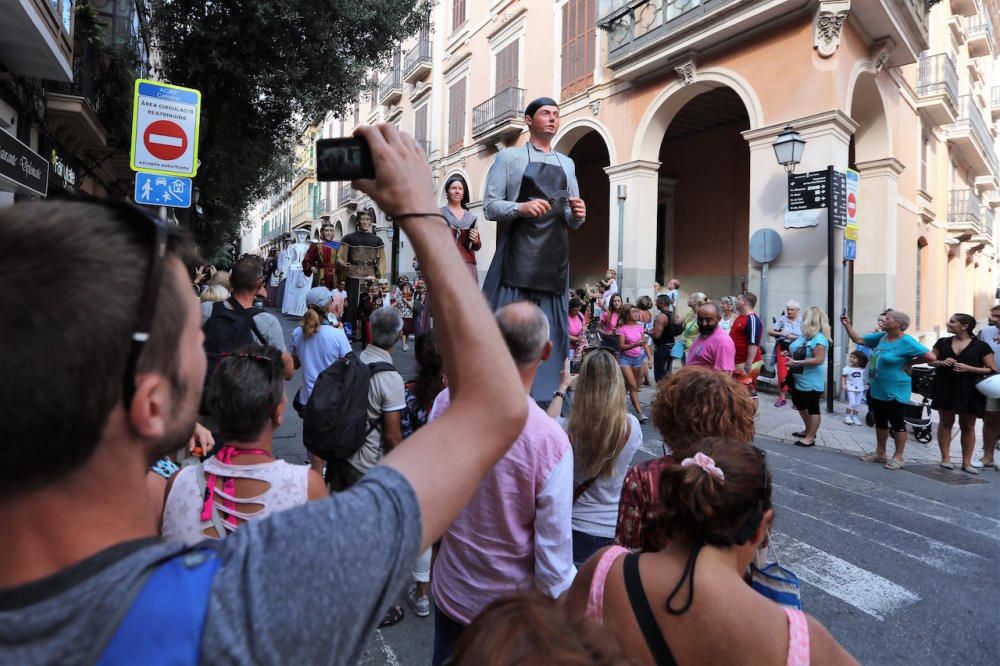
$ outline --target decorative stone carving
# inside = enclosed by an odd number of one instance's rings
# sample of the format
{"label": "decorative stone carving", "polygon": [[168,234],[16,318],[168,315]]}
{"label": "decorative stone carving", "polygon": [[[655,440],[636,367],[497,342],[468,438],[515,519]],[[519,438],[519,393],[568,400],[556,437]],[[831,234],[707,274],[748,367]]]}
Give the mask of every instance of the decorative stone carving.
{"label": "decorative stone carving", "polygon": [[850,0],[821,0],[814,20],[814,47],[822,57],[829,57],[833,55],[839,46],[844,25],[850,12]]}
{"label": "decorative stone carving", "polygon": [[679,78],[682,85],[689,85],[694,82],[696,63],[692,58],[675,67],[675,70]]}
{"label": "decorative stone carving", "polygon": [[895,45],[891,38],[885,38],[874,43],[870,51],[870,56],[877,74],[888,64],[891,52]]}
{"label": "decorative stone carving", "polygon": [[594,116],[597,116],[599,114],[601,107],[601,99],[596,99],[598,100],[593,100],[590,104],[590,108]]}

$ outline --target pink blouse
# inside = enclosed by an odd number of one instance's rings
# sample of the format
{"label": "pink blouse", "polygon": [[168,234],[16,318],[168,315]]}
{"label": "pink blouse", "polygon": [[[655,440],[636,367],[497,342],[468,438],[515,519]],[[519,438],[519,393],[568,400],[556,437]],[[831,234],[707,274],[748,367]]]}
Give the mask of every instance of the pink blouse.
{"label": "pink blouse", "polygon": [[[624,340],[627,345],[636,343],[641,341],[644,335],[644,328],[641,323],[633,323],[631,324],[625,324],[619,327],[617,331],[619,335],[624,336]],[[637,358],[641,356],[644,351],[641,345],[622,352],[622,355],[632,358]]]}

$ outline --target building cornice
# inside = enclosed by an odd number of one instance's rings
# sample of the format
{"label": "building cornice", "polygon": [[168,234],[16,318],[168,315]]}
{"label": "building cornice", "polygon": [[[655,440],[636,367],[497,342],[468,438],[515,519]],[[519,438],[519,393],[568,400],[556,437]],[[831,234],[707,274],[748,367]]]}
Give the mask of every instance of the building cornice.
{"label": "building cornice", "polygon": [[611,179],[616,176],[642,174],[644,171],[648,174],[654,174],[658,173],[661,162],[644,160],[641,159],[603,168],[605,172]]}
{"label": "building cornice", "polygon": [[906,168],[904,164],[897,159],[892,157],[878,159],[863,162],[859,162],[855,165],[863,177],[869,177],[877,175],[885,175],[896,179]]}
{"label": "building cornice", "polygon": [[807,141],[812,138],[833,134],[839,135],[845,142],[849,141],[859,127],[858,123],[840,109],[832,109],[821,112],[742,132],[743,137],[749,144],[751,149],[757,149],[765,145],[769,146],[785,127],[790,125]]}

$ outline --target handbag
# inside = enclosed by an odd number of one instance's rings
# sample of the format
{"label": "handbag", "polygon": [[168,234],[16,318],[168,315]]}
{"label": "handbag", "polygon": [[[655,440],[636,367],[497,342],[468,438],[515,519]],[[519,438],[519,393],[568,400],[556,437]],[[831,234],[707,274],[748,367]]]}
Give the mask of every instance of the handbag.
{"label": "handbag", "polygon": [[[780,605],[802,611],[801,588],[801,582],[798,576],[781,564],[769,530],[764,566],[760,567],[757,562],[751,562],[750,567],[752,588],[762,595]],[[754,560],[759,560],[760,555],[759,550]],[[774,561],[770,562],[772,551],[774,555]]]}
{"label": "handbag", "polygon": [[[803,344],[795,349],[791,354],[791,359],[799,361],[805,360],[807,357],[807,353],[808,341],[803,341]],[[788,371],[789,373],[800,374],[804,371],[804,367],[800,365],[801,366],[790,367]]]}
{"label": "handbag", "polygon": [[683,339],[676,340],[670,347],[670,356],[674,359],[683,359],[685,352],[685,344]]}

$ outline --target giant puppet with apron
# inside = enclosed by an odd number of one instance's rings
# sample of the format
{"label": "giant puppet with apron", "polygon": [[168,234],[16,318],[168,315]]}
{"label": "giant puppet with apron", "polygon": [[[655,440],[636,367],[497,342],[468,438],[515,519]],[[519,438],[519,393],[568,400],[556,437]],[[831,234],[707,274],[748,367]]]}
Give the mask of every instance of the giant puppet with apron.
{"label": "giant puppet with apron", "polygon": [[[532,396],[536,401],[549,402],[558,388],[563,365],[569,351],[568,320],[568,274],[569,228],[578,228],[585,220],[573,218],[569,202],[571,190],[576,190],[575,173],[569,175],[563,165],[572,165],[571,159],[554,152],[546,153],[536,148],[530,142],[523,148],[507,149],[512,151],[527,150],[527,160],[516,197],[517,204],[540,198],[550,203],[550,210],[541,216],[533,218],[516,217],[503,224],[495,255],[484,282],[483,292],[494,310],[513,302],[527,300],[537,303],[548,318],[553,349],[549,358],[539,369],[532,387]],[[542,160],[555,157],[556,164]]]}

